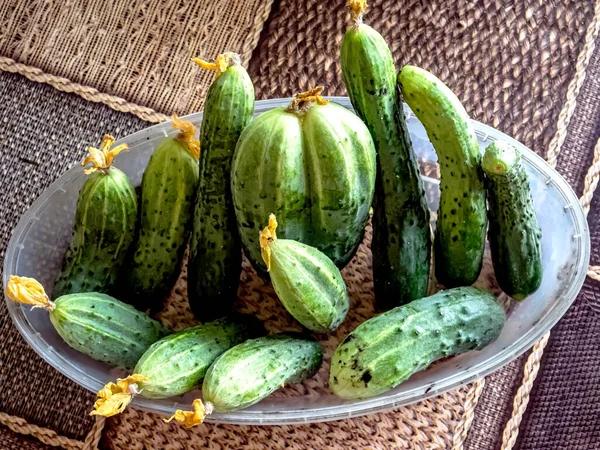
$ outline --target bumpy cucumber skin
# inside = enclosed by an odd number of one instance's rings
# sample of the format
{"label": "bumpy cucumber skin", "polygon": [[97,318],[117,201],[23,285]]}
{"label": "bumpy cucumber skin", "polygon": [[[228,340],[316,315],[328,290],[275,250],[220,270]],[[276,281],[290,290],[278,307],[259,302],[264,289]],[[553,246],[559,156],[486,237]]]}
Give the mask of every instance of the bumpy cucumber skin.
{"label": "bumpy cucumber skin", "polygon": [[469,118],[464,108],[456,96],[437,77],[422,69],[411,66],[405,66],[398,75],[398,82],[405,100],[422,123],[437,153],[441,171],[440,196],[440,206],[438,211],[434,244],[435,275],[438,281],[447,287],[471,285],[477,278],[481,270],[485,245],[485,234],[487,230],[486,197],[479,145]]}
{"label": "bumpy cucumber skin", "polygon": [[188,239],[199,175],[198,162],[188,153],[186,145],[175,138],[165,138],[155,150],[144,172],[142,183],[140,221],[130,270],[127,277],[129,295],[136,300],[136,305],[143,309],[156,307],[168,295],[180,272],[180,267]]}
{"label": "bumpy cucumber skin", "polygon": [[170,331],[155,320],[131,306],[102,293],[82,293],[62,296],[55,301],[56,308],[50,312],[50,319],[58,333],[68,345],[94,359],[131,370],[147,349],[158,340],[168,335]]}
{"label": "bumpy cucumber skin", "polygon": [[57,298],[64,295],[83,292],[95,292],[110,293],[115,286],[120,272],[134,238],[137,213],[137,198],[132,184],[126,174],[112,166],[107,172],[99,171],[90,174],[79,193],[72,239],[65,256],[61,272],[53,288],[52,297]]}
{"label": "bumpy cucumber skin", "polygon": [[339,270],[328,257],[316,249],[296,241],[278,239],[270,244],[271,252],[271,265],[270,272],[272,284],[277,295],[287,311],[307,329],[317,332],[326,332],[335,330],[344,320],[349,308],[349,300],[344,281]]}
{"label": "bumpy cucumber skin", "polygon": [[[505,293],[519,302],[538,289],[541,283],[543,272],[541,256],[541,232],[534,209],[528,179],[519,154],[516,150],[516,160],[505,174],[496,174],[485,169],[489,208],[489,239],[495,274],[499,285]],[[492,152],[500,146],[509,144],[501,142],[493,142],[485,151]]]}
{"label": "bumpy cucumber skin", "polygon": [[232,192],[238,227],[245,253],[256,268],[262,271],[267,270],[260,255],[259,234],[270,213],[275,213],[280,224],[276,232],[280,238],[300,241],[322,251],[340,268],[348,263],[362,239],[374,192],[376,166],[374,145],[368,130],[359,118],[340,105],[330,103],[326,105],[315,105],[304,113],[289,112],[284,108],[276,108],[260,115],[243,131],[236,147],[232,164]]}
{"label": "bumpy cucumber skin", "polygon": [[212,403],[216,412],[230,412],[248,407],[265,398],[284,384],[300,382],[313,376],[322,364],[323,350],[318,342],[301,338],[292,334],[282,334],[249,340],[232,348],[220,356],[209,369],[205,377],[202,387],[203,399]]}
{"label": "bumpy cucumber skin", "polygon": [[372,249],[375,293],[378,304],[383,307],[397,306],[425,296],[427,291],[430,267],[431,235],[429,224],[429,211],[416,157],[413,151],[399,94],[396,85],[396,71],[390,50],[382,36],[368,25],[361,24],[346,31],[341,48],[341,63],[343,80],[355,110],[366,124],[373,137],[378,159],[378,168],[374,205]]}
{"label": "bumpy cucumber skin", "polygon": [[190,259],[188,265],[188,295],[190,307],[199,320],[211,320],[224,315],[229,311],[236,297],[241,269],[241,256],[240,243],[230,189],[230,175],[231,161],[237,141],[242,131],[251,120],[254,110],[254,86],[244,67],[235,65],[230,67],[214,81],[208,92],[200,135],[201,146],[200,163],[200,177],[194,215],[194,223],[190,246]]}
{"label": "bumpy cucumber skin", "polygon": [[177,333],[170,335],[153,344],[144,354],[135,366],[133,373],[145,376],[149,381],[139,383],[142,396],[149,398],[165,398],[182,394],[200,387],[203,378],[207,370],[216,358],[228,349],[249,339],[263,334],[264,330],[258,321],[252,317],[235,320],[224,318],[186,329]]}
{"label": "bumpy cucumber skin", "polygon": [[366,321],[354,330],[338,347],[332,357],[329,386],[336,395],[345,399],[358,399],[376,396],[393,388],[410,377],[413,373],[425,369],[434,361],[441,358],[483,348],[498,337],[504,325],[505,313],[493,295],[477,288],[463,287],[440,292],[432,296],[417,300],[389,311]]}

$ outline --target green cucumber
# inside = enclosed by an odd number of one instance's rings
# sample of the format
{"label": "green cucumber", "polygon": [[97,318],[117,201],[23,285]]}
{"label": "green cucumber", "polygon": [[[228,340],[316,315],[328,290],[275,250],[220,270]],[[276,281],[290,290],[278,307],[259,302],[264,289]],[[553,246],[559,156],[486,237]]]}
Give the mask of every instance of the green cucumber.
{"label": "green cucumber", "polygon": [[345,32],[341,47],[341,64],[343,80],[352,103],[358,115],[366,124],[373,138],[378,159],[373,221],[373,238],[372,247],[375,297],[379,305],[386,307],[397,306],[425,296],[427,291],[430,267],[431,235],[429,224],[429,211],[416,157],[413,151],[399,94],[396,88],[396,71],[390,50],[383,37],[375,30],[361,21],[362,8],[354,25]]}
{"label": "green cucumber", "polygon": [[218,356],[230,348],[250,338],[256,337],[264,332],[258,320],[252,317],[244,318],[239,317],[238,321],[224,318],[186,329],[166,337],[155,343],[146,351],[138,362],[133,372],[149,380],[138,383],[141,395],[147,398],[165,398],[183,394],[192,390],[199,388],[208,368]]}
{"label": "green cucumber", "polygon": [[245,253],[256,269],[265,271],[266,267],[261,258],[258,238],[266,217],[275,212],[281,223],[279,233],[281,238],[299,241],[323,251],[339,268],[348,263],[362,240],[374,192],[376,164],[375,150],[368,129],[358,117],[340,105],[329,103],[320,96],[321,87],[299,95],[288,107],[275,108],[262,114],[248,125],[240,137],[233,157],[231,177],[233,199],[239,231]]}
{"label": "green cucumber", "polygon": [[[54,285],[52,293],[53,299],[68,294],[86,292],[96,292],[111,293],[115,287],[120,272],[134,238],[137,212],[137,199],[133,185],[125,173],[107,163],[103,165],[92,156],[84,160],[85,164],[91,162],[95,165],[85,173],[91,172],[79,193],[76,210],[72,239],[65,255],[61,271]],[[105,136],[101,150],[95,150],[114,156],[128,147],[122,146],[110,150],[114,140],[111,136]]]}
{"label": "green cucumber", "polygon": [[325,254],[314,248],[296,241],[283,239],[277,239],[275,231],[277,224],[275,216],[271,215],[269,219],[269,225],[261,232],[260,239],[265,263],[269,271],[274,290],[287,311],[307,329],[317,332],[326,332],[335,330],[344,320],[349,308],[349,300],[344,281],[339,270],[331,260]]}
{"label": "green cucumber", "polygon": [[300,382],[314,375],[321,366],[324,351],[318,342],[298,337],[291,334],[282,334],[249,340],[232,348],[221,355],[208,370],[202,386],[203,397],[207,411],[228,412],[248,407],[265,398],[284,384]]}
{"label": "green cucumber", "polygon": [[193,138],[196,129],[191,123],[180,120],[173,116],[173,126],[182,131],[176,138],[167,137],[156,148],[144,172],[141,188],[141,206],[139,227],[130,269],[127,275],[127,286],[131,297],[137,300],[136,306],[144,309],[157,307],[170,292],[180,272],[181,264],[188,239],[198,181],[197,142]]}
{"label": "green cucumber", "polygon": [[483,159],[482,167],[486,175],[486,182],[489,206],[489,239],[495,274],[499,285],[505,293],[519,302],[538,289],[541,283],[543,272],[541,256],[541,232],[534,209],[528,179],[519,154],[508,142],[497,141],[487,146]]}
{"label": "green cucumber", "polygon": [[481,155],[477,138],[467,113],[457,97],[437,78],[425,70],[412,66],[405,66],[398,75],[398,80],[404,99],[424,126],[437,153],[441,172],[440,195],[440,206],[438,210],[434,246],[435,275],[438,281],[446,287],[470,285],[477,279],[481,270],[485,245],[485,235],[487,230],[486,197],[483,172],[481,168]]}
{"label": "green cucumber", "polygon": [[375,396],[388,391],[409,378],[412,374],[428,367],[432,362],[444,357],[460,354],[475,349],[481,349],[495,340],[503,328],[505,317],[504,311],[492,294],[474,287],[462,287],[440,292],[432,296],[417,300],[384,313],[362,323],[339,345],[332,357],[329,386],[336,395],[345,399],[360,399]]}
{"label": "green cucumber", "polygon": [[226,59],[227,69],[220,72],[207,93],[200,136],[201,145],[200,176],[196,201],[188,267],[188,296],[191,309],[199,320],[211,320],[227,314],[236,298],[241,270],[241,252],[236,220],[231,198],[230,181],[231,160],[238,139],[242,131],[252,119],[254,108],[254,87],[246,71],[241,65],[239,55],[225,54],[218,57]]}

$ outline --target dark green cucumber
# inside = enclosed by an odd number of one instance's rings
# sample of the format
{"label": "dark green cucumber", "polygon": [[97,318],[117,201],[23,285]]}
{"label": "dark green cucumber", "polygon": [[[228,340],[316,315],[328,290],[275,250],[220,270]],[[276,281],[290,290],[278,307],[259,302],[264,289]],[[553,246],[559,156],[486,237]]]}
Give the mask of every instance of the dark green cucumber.
{"label": "dark green cucumber", "polygon": [[440,195],[440,206],[438,210],[434,246],[435,275],[438,281],[447,287],[470,285],[477,279],[481,270],[485,245],[485,235],[487,230],[486,197],[479,145],[469,118],[463,106],[451,90],[432,74],[422,69],[412,66],[405,66],[398,75],[398,80],[404,99],[424,126],[437,154],[441,172]]}
{"label": "dark green cucumber", "polygon": [[429,280],[431,239],[429,224],[429,213],[418,165],[407,128],[401,100],[396,87],[396,71],[391,53],[383,37],[371,27],[362,23],[357,23],[346,31],[341,48],[341,63],[343,80],[355,110],[366,124],[373,138],[378,157],[377,178],[374,205],[372,250],[375,294],[378,304],[385,307],[397,306],[425,296]]}
{"label": "dark green cucumber", "polygon": [[520,155],[508,142],[495,141],[487,147],[483,159],[482,167],[486,175],[486,182],[489,206],[489,240],[496,279],[504,292],[519,302],[538,289],[541,283],[543,272],[541,257],[541,232],[533,206],[529,183]]}
{"label": "dark green cucumber", "polygon": [[209,367],[217,357],[230,348],[250,338],[256,337],[265,332],[258,321],[252,317],[244,318],[240,317],[237,321],[224,318],[184,330],[166,337],[155,343],[145,352],[135,367],[134,373],[145,377],[149,380],[138,383],[143,396],[149,398],[165,398],[183,394],[199,387]]}
{"label": "dark green cucumber", "polygon": [[318,342],[301,338],[288,334],[281,334],[247,341],[232,348],[221,355],[208,370],[202,386],[202,392],[207,411],[213,408],[217,412],[230,412],[251,406],[266,397],[286,383],[300,382],[314,375],[322,365],[323,349]]}
{"label": "dark green cucumber", "polygon": [[[141,206],[139,227],[130,269],[127,278],[129,294],[137,301],[136,305],[143,309],[157,307],[169,293],[179,275],[183,256],[188,240],[199,174],[198,163],[182,133],[176,138],[169,137],[164,139],[155,150],[144,172],[141,189]],[[191,139],[194,132],[189,128],[187,137]],[[183,123],[176,118],[176,124]]]}
{"label": "dark green cucumber", "polygon": [[53,299],[68,294],[86,292],[111,292],[116,285],[118,277],[134,238],[137,212],[137,198],[131,182],[127,176],[117,168],[108,166],[89,175],[79,193],[72,239],[65,255],[60,274],[55,283],[52,294]]}
{"label": "dark green cucumber", "polygon": [[245,69],[241,66],[238,55],[229,55],[229,67],[219,75],[212,84],[207,94],[200,136],[201,145],[200,166],[200,177],[195,208],[193,228],[190,246],[190,259],[188,265],[188,296],[191,309],[199,320],[211,320],[227,314],[236,298],[241,270],[241,248],[234,211],[231,198],[230,179],[231,160],[238,139],[242,131],[251,120],[254,110],[254,88],[252,82]]}
{"label": "dark green cucumber", "polygon": [[477,288],[463,287],[440,292],[432,296],[417,300],[389,311],[366,321],[357,327],[338,347],[332,357],[329,385],[334,393],[343,399],[358,399],[376,396],[393,388],[407,379],[414,373],[428,367],[432,362],[441,358],[485,347],[498,337],[504,325],[505,313],[493,295]]}

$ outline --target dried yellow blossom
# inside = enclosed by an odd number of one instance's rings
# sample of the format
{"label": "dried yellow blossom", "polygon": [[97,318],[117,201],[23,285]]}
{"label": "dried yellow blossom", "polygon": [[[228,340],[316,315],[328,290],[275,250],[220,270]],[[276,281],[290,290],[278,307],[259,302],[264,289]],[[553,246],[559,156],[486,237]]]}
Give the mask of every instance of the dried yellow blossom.
{"label": "dried yellow blossom", "polygon": [[40,307],[51,311],[55,309],[55,304],[50,301],[41,284],[36,279],[11,275],[6,287],[6,293],[9,299],[16,302],[31,305],[33,308]]}
{"label": "dried yellow blossom", "polygon": [[367,0],[348,0],[347,5],[350,10],[351,15],[351,19],[358,25],[362,22],[362,17],[367,7]]}
{"label": "dried yellow blossom", "polygon": [[101,390],[97,393],[98,399],[94,404],[94,408],[90,415],[100,415],[106,417],[110,417],[123,412],[132,399],[139,391],[137,383],[141,382],[150,381],[145,377],[137,374],[133,374],[124,379],[118,379],[116,383],[110,382]]}
{"label": "dried yellow blossom", "polygon": [[190,428],[201,423],[205,420],[206,416],[211,414],[213,410],[213,406],[210,402],[206,402],[206,407],[200,399],[195,399],[192,404],[194,411],[186,411],[178,410],[168,419],[162,419],[168,423],[173,419],[182,424],[187,428]]}
{"label": "dried yellow blossom", "polygon": [[204,69],[208,70],[212,70],[216,72],[216,77],[218,77],[230,67],[236,65],[241,65],[241,58],[239,54],[231,52],[227,52],[217,56],[215,62],[211,62],[203,60],[199,58],[193,58],[193,61],[199,66]]}
{"label": "dried yellow blossom", "polygon": [[172,117],[172,127],[180,131],[179,136],[178,134],[177,139],[184,143],[187,147],[190,153],[194,158],[198,159],[200,154],[200,143],[194,136],[196,132],[196,128],[191,122],[179,119],[179,118],[175,113]]}
{"label": "dried yellow blossom", "polygon": [[298,93],[292,101],[288,107],[288,110],[293,111],[304,111],[310,108],[314,102],[320,105],[325,105],[329,103],[329,100],[324,99],[320,94],[325,88],[321,86],[318,86],[305,92]]}
{"label": "dried yellow blossom", "polygon": [[84,166],[91,163],[93,165],[89,168],[84,170],[87,175],[97,170],[107,171],[110,167],[115,157],[122,151],[126,151],[129,149],[127,144],[121,144],[111,149],[115,141],[114,137],[109,135],[105,135],[101,145],[101,150],[90,146],[88,149],[89,155],[82,161],[81,165]]}
{"label": "dried yellow blossom", "polygon": [[267,267],[267,270],[270,270],[271,254],[271,250],[269,244],[273,242],[277,239],[276,233],[277,223],[276,218],[274,214],[270,214],[268,224],[259,234],[259,239],[261,250],[261,255]]}

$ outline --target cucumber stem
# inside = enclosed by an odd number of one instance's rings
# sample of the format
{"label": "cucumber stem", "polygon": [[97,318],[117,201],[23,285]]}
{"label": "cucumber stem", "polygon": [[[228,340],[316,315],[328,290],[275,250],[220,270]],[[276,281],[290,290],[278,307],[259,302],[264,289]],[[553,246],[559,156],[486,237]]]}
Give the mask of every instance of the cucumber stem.
{"label": "cucumber stem", "polygon": [[492,176],[495,175],[503,175],[510,171],[517,161],[517,154],[515,149],[509,143],[502,141],[495,141],[487,147],[482,162],[482,167],[485,173]]}
{"label": "cucumber stem", "polygon": [[84,167],[88,164],[92,163],[92,166],[84,170],[84,174],[90,174],[98,170],[107,173],[111,166],[115,157],[122,151],[126,151],[129,150],[127,144],[121,144],[111,149],[115,141],[115,138],[107,134],[104,138],[101,144],[101,150],[90,146],[88,149],[89,156],[83,159],[81,166]]}
{"label": "cucumber stem", "polygon": [[320,94],[324,90],[324,86],[318,86],[314,88],[307,91],[296,94],[294,99],[287,108],[287,111],[295,113],[304,112],[310,109],[316,103],[319,105],[325,105],[329,103],[329,100],[324,99]]}
{"label": "cucumber stem", "polygon": [[354,26],[356,27],[361,26],[364,13],[367,7],[367,0],[348,0],[347,5],[350,10],[351,18],[354,23]]}
{"label": "cucumber stem", "polygon": [[217,78],[230,67],[237,65],[241,65],[241,58],[239,54],[231,52],[227,52],[218,55],[215,62],[211,62],[197,58],[193,58],[193,62],[202,68],[208,70],[212,70],[216,72],[216,76]]}

